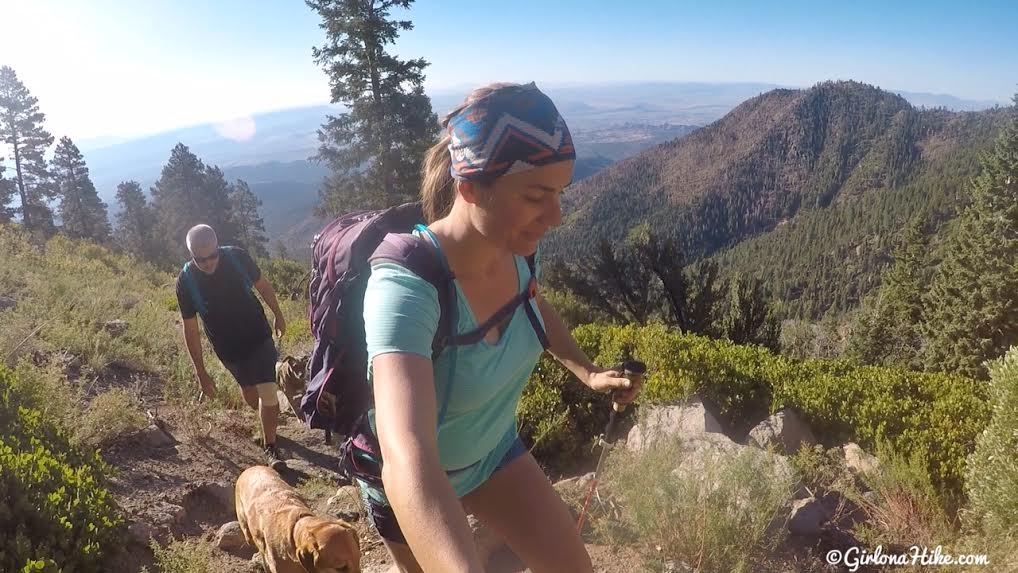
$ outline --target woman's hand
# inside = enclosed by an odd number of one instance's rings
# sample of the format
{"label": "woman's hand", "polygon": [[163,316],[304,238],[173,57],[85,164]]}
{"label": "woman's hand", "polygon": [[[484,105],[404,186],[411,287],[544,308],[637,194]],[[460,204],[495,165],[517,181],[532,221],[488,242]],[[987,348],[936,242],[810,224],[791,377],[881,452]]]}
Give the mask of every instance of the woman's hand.
{"label": "woman's hand", "polygon": [[636,398],[642,387],[644,381],[638,380],[634,383],[624,377],[622,372],[612,369],[602,369],[598,368],[589,373],[585,382],[588,387],[597,392],[604,393],[612,393],[613,401],[620,404],[629,404]]}

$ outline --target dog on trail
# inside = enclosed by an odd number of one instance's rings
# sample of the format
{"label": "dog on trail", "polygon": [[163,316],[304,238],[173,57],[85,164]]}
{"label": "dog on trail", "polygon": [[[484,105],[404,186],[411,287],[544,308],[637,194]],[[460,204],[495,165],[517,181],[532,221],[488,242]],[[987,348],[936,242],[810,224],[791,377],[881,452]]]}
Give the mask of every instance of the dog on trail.
{"label": "dog on trail", "polygon": [[237,480],[235,491],[236,514],[244,537],[260,554],[266,570],[270,573],[360,573],[360,546],[358,534],[352,526],[337,518],[316,516],[288,484],[282,480],[276,472],[267,466],[253,466],[244,471]]}

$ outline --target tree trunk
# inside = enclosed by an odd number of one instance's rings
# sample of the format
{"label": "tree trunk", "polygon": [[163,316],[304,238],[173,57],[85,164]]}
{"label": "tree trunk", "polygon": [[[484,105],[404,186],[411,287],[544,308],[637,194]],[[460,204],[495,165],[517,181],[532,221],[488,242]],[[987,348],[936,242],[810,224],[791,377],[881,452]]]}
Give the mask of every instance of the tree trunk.
{"label": "tree trunk", "polygon": [[27,200],[27,196],[24,185],[22,171],[20,155],[20,151],[16,134],[12,135],[12,142],[14,153],[17,182],[21,201],[22,219],[25,230],[31,230],[32,227],[30,213],[30,209]]}
{"label": "tree trunk", "polygon": [[[394,194],[392,172],[390,164],[391,148],[391,140],[384,133],[384,109],[381,92],[380,77],[377,65],[376,52],[378,45],[377,39],[368,34],[362,37],[371,80],[372,94],[375,106],[376,124],[371,131],[379,138],[378,142],[380,155],[379,160],[384,180],[385,194],[389,199]],[[368,0],[368,17],[370,23],[375,20],[375,11],[374,0]]]}

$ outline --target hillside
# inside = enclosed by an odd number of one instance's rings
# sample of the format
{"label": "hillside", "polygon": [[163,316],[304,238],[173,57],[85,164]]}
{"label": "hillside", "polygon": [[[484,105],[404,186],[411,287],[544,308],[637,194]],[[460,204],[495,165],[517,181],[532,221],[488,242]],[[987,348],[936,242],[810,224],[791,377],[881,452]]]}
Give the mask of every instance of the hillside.
{"label": "hillside", "polygon": [[[548,252],[565,259],[580,256],[601,237],[619,240],[631,226],[648,221],[655,230],[680,237],[690,258],[710,255],[757,236],[767,242],[775,257],[769,260],[769,277],[776,280],[791,259],[809,267],[809,258],[798,258],[797,252],[807,246],[856,237],[853,249],[866,233],[894,233],[919,209],[932,209],[949,217],[969,176],[975,173],[977,152],[988,147],[1003,118],[1003,110],[964,113],[914,108],[899,96],[856,82],[824,83],[808,90],[775,90],[745,102],[722,119],[677,141],[666,143],[619,162],[572,187],[566,194],[564,223],[547,241]],[[844,219],[839,226],[825,225],[809,234],[792,236],[785,230],[769,239],[761,238],[787,224],[790,230],[809,226],[798,218],[825,216]],[[794,297],[794,285],[783,296]]]}

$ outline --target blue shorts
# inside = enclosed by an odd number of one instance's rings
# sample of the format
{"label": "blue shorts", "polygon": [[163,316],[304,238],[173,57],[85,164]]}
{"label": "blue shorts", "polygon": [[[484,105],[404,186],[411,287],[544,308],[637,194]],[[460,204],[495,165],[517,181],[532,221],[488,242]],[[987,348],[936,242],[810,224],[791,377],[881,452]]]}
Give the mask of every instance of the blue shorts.
{"label": "blue shorts", "polygon": [[[356,471],[348,471],[352,468],[347,467],[348,472],[359,487],[363,505],[380,536],[385,540],[406,545],[407,541],[398,523],[391,505],[372,498],[367,491],[368,483],[380,483],[381,477],[381,466],[376,463],[366,462],[364,458],[360,458],[356,465]],[[518,436],[510,448],[497,465],[492,475],[528,451],[526,446]],[[344,464],[350,459],[344,455]]]}

